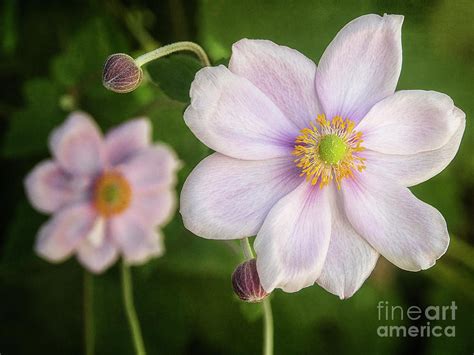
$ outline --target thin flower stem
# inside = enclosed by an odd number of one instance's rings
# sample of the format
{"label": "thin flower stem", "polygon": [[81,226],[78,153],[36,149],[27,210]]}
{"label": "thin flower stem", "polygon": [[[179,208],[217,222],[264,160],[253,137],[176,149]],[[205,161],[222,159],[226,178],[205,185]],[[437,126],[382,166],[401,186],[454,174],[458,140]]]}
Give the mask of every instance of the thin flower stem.
{"label": "thin flower stem", "polygon": [[161,47],[150,52],[144,54],[135,59],[135,63],[140,67],[149,62],[168,55],[176,52],[183,51],[190,51],[194,53],[198,57],[201,62],[203,66],[210,66],[210,62],[206,53],[202,47],[195,43],[187,41],[173,43],[162,47]]}
{"label": "thin flower stem", "polygon": [[268,297],[263,300],[264,318],[264,346],[263,355],[273,355],[273,341],[274,335],[273,318],[271,304],[270,300]]}
{"label": "thin flower stem", "polygon": [[84,323],[84,342],[85,351],[86,355],[93,355],[95,346],[94,329],[93,306],[93,276],[86,270],[84,270],[83,291],[83,301]]}
{"label": "thin flower stem", "polygon": [[125,19],[125,23],[128,28],[130,32],[140,44],[143,48],[150,51],[151,50],[159,45],[144,27],[137,14],[129,11],[124,11],[125,14],[124,19]]}
{"label": "thin flower stem", "polygon": [[[269,297],[268,297],[263,300],[262,305],[264,313],[264,323],[263,334],[264,340],[263,351],[263,355],[273,355],[273,347],[274,333],[273,318],[271,304]],[[244,238],[240,241],[245,259],[249,260],[254,258],[253,251],[248,238]]]}
{"label": "thin flower stem", "polygon": [[245,259],[249,260],[254,258],[254,255],[248,238],[243,238],[242,240],[241,238],[241,243],[242,249]]}
{"label": "thin flower stem", "polygon": [[122,262],[121,272],[122,276],[122,287],[124,304],[130,328],[135,349],[136,355],[145,355],[146,353],[141,332],[140,326],[134,305],[133,298],[133,287],[131,277],[130,269],[128,265],[124,262]]}

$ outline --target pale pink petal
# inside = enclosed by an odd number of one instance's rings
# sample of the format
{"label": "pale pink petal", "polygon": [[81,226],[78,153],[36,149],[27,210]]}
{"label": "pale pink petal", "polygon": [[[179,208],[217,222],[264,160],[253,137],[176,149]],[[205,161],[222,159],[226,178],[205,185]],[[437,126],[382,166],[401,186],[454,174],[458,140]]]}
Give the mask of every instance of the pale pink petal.
{"label": "pale pink petal", "polygon": [[298,170],[290,157],[259,161],[249,161],[230,158],[218,153],[214,153],[202,161],[193,171],[186,180],[181,193],[180,209],[185,227],[198,236],[211,239],[235,239],[255,235],[261,226],[266,215],[277,201],[295,188],[301,181]]}
{"label": "pale pink petal", "polygon": [[145,192],[138,191],[134,191],[130,208],[130,210],[137,214],[142,216],[144,220],[155,226],[167,224],[173,216],[176,209],[176,204],[177,200],[175,190],[167,187],[164,188],[150,189]]}
{"label": "pale pink petal", "polygon": [[[374,268],[378,259],[379,254],[355,231],[345,215],[341,199],[339,195],[331,199],[332,203],[331,210],[332,218],[330,242],[325,262],[317,283],[328,291],[344,299],[351,297],[362,285],[369,276]],[[335,187],[331,185],[330,189],[335,193]]]}
{"label": "pale pink petal", "polygon": [[113,129],[108,132],[105,137],[105,154],[108,163],[113,166],[122,162],[138,151],[149,146],[151,141],[151,125],[149,120],[145,118],[141,118],[128,121]]}
{"label": "pale pink petal", "polygon": [[123,254],[124,260],[130,264],[141,264],[146,262],[152,257],[160,256],[164,252],[161,234],[143,220],[142,216],[138,216],[133,213],[126,213],[111,219],[109,227],[110,238],[113,239]]}
{"label": "pale pink petal", "polygon": [[96,215],[92,208],[87,204],[83,203],[70,206],[61,211],[56,214],[40,228],[37,238],[35,248],[36,253],[45,259],[51,262],[59,262],[69,257],[73,251],[81,241],[85,239],[92,229],[96,219]]}
{"label": "pale pink petal", "polygon": [[410,155],[402,155],[386,154],[373,151],[364,151],[361,155],[367,159],[367,171],[377,175],[388,176],[398,183],[404,186],[413,186],[430,179],[445,169],[455,156],[459,148],[465,128],[465,121],[464,119],[455,133],[447,143],[439,149]]}
{"label": "pale pink petal", "polygon": [[376,104],[359,124],[356,129],[363,134],[363,146],[367,149],[388,154],[395,154],[408,155],[440,148],[446,144],[454,134],[465,119],[465,114],[455,106],[451,98],[447,95],[432,91],[411,90],[407,91],[400,91]]}
{"label": "pale pink petal", "polygon": [[321,58],[316,75],[316,86],[318,96],[326,114],[330,118],[339,115],[357,122],[363,118],[373,105],[382,99],[394,93],[400,73],[402,61],[401,30],[403,16],[395,15],[388,15],[380,16],[371,14],[362,16],[348,23],[337,35],[327,48]]}
{"label": "pale pink petal", "polygon": [[321,274],[329,244],[331,231],[331,213],[328,189],[321,189],[317,186],[313,186],[305,181],[297,188],[279,201],[270,211],[256,237],[255,246],[257,257],[257,269],[262,286],[267,292],[271,292],[274,288],[281,288],[287,292],[295,292],[314,283]]}
{"label": "pale pink petal", "polygon": [[73,174],[84,175],[92,175],[100,171],[104,164],[104,159],[102,137],[98,127],[89,115],[81,112],[73,112],[62,125],[54,130],[50,138],[50,148],[54,156],[61,166],[67,171]]}
{"label": "pale pink petal", "polygon": [[104,240],[100,245],[96,245],[88,239],[86,239],[78,246],[77,257],[81,264],[92,273],[101,273],[115,263],[119,255],[118,249],[112,241],[105,236],[105,231],[101,231],[104,233]]}
{"label": "pale pink petal", "polygon": [[89,184],[88,179],[77,177],[65,172],[58,164],[50,160],[47,160],[40,163],[29,173],[25,180],[25,185],[26,193],[32,205],[38,210],[45,213],[50,213],[54,212],[60,208],[81,198]]}
{"label": "pale pink petal", "polygon": [[316,64],[298,51],[285,46],[281,46],[267,40],[256,40],[242,39],[232,45],[232,54],[229,64],[229,69],[236,74],[249,80],[268,97],[272,100],[285,116],[301,129],[307,127],[310,121],[313,121],[317,114],[322,112],[318,105],[316,91],[314,83],[316,72]]}
{"label": "pale pink petal", "polygon": [[122,164],[115,168],[122,173],[132,186],[132,192],[146,192],[149,190],[157,189],[170,186],[174,184],[176,179],[176,171],[180,168],[180,163],[176,155],[172,149],[163,144],[157,144],[133,155]]}
{"label": "pale pink petal", "polygon": [[346,214],[354,229],[361,235],[381,254],[392,263],[401,268],[410,271],[417,271],[428,268],[434,265],[436,260],[444,254],[449,244],[449,237],[445,220],[441,214],[433,207],[419,200],[406,188],[384,176],[378,177],[364,171],[345,183],[343,189],[344,205]]}
{"label": "pale pink petal", "polygon": [[225,67],[221,66],[203,68],[197,73],[190,90],[191,104],[184,113],[185,122],[197,137],[209,147],[221,153],[235,158],[252,160],[257,159],[268,159],[288,155],[291,151],[293,142],[299,130],[295,124],[284,116],[277,106],[249,81],[234,74]]}

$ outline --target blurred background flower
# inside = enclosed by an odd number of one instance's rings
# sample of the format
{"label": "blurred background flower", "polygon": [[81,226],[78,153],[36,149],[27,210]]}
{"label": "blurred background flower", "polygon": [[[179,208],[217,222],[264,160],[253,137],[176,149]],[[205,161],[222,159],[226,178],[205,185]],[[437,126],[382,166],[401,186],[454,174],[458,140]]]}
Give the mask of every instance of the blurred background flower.
{"label": "blurred background flower", "polygon": [[25,186],[28,198],[34,207],[41,212],[54,214],[52,218],[40,228],[36,242],[35,252],[50,262],[61,262],[75,252],[80,263],[93,273],[101,273],[122,255],[127,264],[142,264],[152,257],[164,254],[163,236],[158,227],[169,221],[175,209],[176,199],[174,188],[176,171],[180,163],[171,149],[161,144],[151,145],[151,123],[145,119],[137,119],[126,122],[109,131],[104,138],[91,117],[81,112],[73,112],[62,125],[55,129],[48,140],[53,159],[40,162],[25,179]]}
{"label": "blurred background flower", "polygon": [[[471,154],[474,148],[472,85],[474,81],[474,59],[472,49],[474,5],[468,1],[435,0],[430,2],[381,0],[343,1],[276,1],[272,2],[238,1],[103,1],[25,1],[5,0],[0,5],[0,76],[3,84],[0,90],[1,189],[0,312],[0,351],[13,354],[48,353],[60,346],[62,353],[83,353],[82,267],[72,258],[58,267],[38,258],[32,249],[37,231],[47,218],[29,206],[22,184],[23,177],[40,161],[48,157],[47,138],[52,129],[60,125],[69,112],[78,109],[90,113],[104,131],[132,117],[148,116],[153,124],[153,137],[173,147],[185,165],[179,172],[178,192],[188,174],[210,151],[196,139],[183,122],[182,114],[189,101],[189,86],[200,64],[192,55],[177,55],[146,64],[142,86],[125,96],[103,89],[101,73],[106,58],[113,53],[127,53],[135,57],[158,46],[180,40],[194,40],[205,48],[214,64],[228,62],[232,43],[244,37],[265,38],[296,49],[316,61],[339,29],[353,18],[368,13],[396,13],[405,15],[403,34],[404,63],[398,89],[418,88],[448,93],[467,116],[467,125],[460,151],[451,165],[432,180],[412,189],[417,197],[438,208],[446,218],[452,237],[448,252],[431,270],[416,274],[400,271],[382,259],[362,289],[351,299],[342,301],[318,287],[311,287],[290,296],[277,290],[272,297],[275,325],[275,349],[278,354],[325,353],[386,353],[455,354],[472,352],[474,341],[471,335],[474,303],[473,267],[474,161]],[[167,251],[165,255],[133,269],[136,308],[142,324],[144,340],[149,354],[228,354],[259,353],[261,348],[261,307],[240,302],[233,294],[230,277],[241,258],[232,244],[195,238],[184,228],[180,217],[176,216],[164,229]],[[381,299],[402,306],[457,303],[456,338],[377,338],[377,304]],[[96,353],[131,354],[133,347],[119,296],[118,268],[114,266],[93,280],[95,309]],[[396,324],[417,323],[404,319]]]}

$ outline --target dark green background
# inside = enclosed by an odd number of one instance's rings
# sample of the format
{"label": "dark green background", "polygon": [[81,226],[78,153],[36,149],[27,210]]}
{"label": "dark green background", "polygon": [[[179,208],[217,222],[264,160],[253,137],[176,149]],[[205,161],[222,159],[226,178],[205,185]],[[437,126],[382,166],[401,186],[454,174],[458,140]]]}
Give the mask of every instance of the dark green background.
{"label": "dark green background", "polygon": [[[430,89],[447,93],[467,115],[467,126],[459,155],[443,173],[413,190],[418,197],[438,208],[447,219],[453,242],[447,254],[430,270],[418,273],[401,271],[381,258],[372,276],[351,299],[343,301],[316,286],[289,295],[277,290],[272,297],[274,311],[276,354],[385,354],[406,353],[429,354],[471,354],[474,350],[472,313],[474,294],[473,272],[474,160],[474,135],[470,118],[474,112],[474,6],[472,1],[376,1],[148,1],[23,1],[5,0],[0,3],[0,141],[1,145],[0,216],[0,354],[74,354],[83,352],[83,270],[74,259],[59,265],[48,264],[34,255],[32,248],[37,228],[48,218],[32,210],[25,198],[22,183],[24,176],[37,162],[48,157],[47,138],[51,129],[60,124],[72,109],[81,109],[92,114],[104,130],[138,115],[148,115],[154,123],[154,138],[171,144],[185,165],[181,171],[179,189],[192,168],[210,152],[189,132],[182,119],[190,82],[200,64],[191,56],[174,56],[149,66],[149,75],[158,86],[148,83],[131,94],[121,95],[106,91],[100,84],[103,61],[112,52],[125,52],[134,55],[177,40],[193,40],[203,45],[214,63],[228,61],[232,42],[244,37],[268,39],[297,49],[317,62],[324,49],[340,28],[353,18],[368,13],[394,13],[406,15],[403,30],[404,63],[398,89]],[[167,252],[164,257],[133,269],[136,306],[142,325],[146,346],[150,354],[252,354],[260,352],[262,339],[260,306],[241,304],[233,295],[229,277],[241,258],[232,248],[236,245],[194,237],[184,229],[178,213],[165,229]],[[377,320],[377,302],[385,300],[394,305],[411,306],[444,305],[456,301],[458,308],[455,324],[456,338],[381,338],[376,335],[377,326],[388,324]],[[133,352],[122,304],[118,267],[94,278],[94,312],[97,354],[128,354]],[[393,322],[409,326],[409,320]],[[426,324],[425,319],[413,324]]]}

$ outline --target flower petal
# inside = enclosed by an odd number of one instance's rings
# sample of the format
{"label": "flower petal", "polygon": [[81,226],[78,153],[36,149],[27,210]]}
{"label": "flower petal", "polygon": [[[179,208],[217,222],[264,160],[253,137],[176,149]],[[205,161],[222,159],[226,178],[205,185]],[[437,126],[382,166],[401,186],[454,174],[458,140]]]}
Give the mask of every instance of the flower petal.
{"label": "flower petal", "polygon": [[444,254],[449,244],[449,237],[445,220],[438,210],[418,199],[405,187],[399,185],[387,177],[377,177],[364,170],[343,186],[343,192],[345,211],[350,222],[356,231],[361,235],[380,253],[391,262],[401,268],[410,271],[417,271],[428,268],[434,265],[436,260]]}
{"label": "flower petal", "polygon": [[263,288],[269,293],[275,288],[281,288],[287,292],[295,292],[303,288],[314,284],[320,275],[324,264],[329,244],[331,231],[331,213],[328,189],[320,189],[304,181],[300,186],[280,200],[270,211],[256,237],[255,246],[257,257],[257,268]]}
{"label": "flower petal", "polygon": [[145,118],[140,118],[129,121],[113,129],[106,134],[105,139],[105,152],[108,163],[113,166],[122,162],[138,151],[149,146],[151,141],[151,125],[149,120]]}
{"label": "flower petal", "polygon": [[94,245],[90,240],[86,239],[79,245],[77,253],[77,257],[81,264],[91,272],[94,273],[101,273],[115,263],[119,256],[118,249],[111,240],[105,240],[101,245]]}
{"label": "flower petal", "polygon": [[357,122],[363,118],[373,105],[382,99],[394,93],[400,73],[402,61],[401,30],[403,16],[395,15],[388,15],[380,16],[371,14],[362,16],[348,23],[337,35],[327,48],[321,58],[316,75],[316,87],[318,96],[326,114],[329,118],[339,115]]}
{"label": "flower petal", "polygon": [[62,125],[54,130],[50,138],[50,148],[53,154],[61,166],[70,173],[81,175],[91,175],[97,173],[103,166],[104,160],[101,134],[97,126],[90,116],[81,112],[73,112]]}
{"label": "flower petal", "polygon": [[266,215],[277,201],[295,188],[302,181],[295,165],[290,157],[259,161],[249,161],[230,158],[215,152],[205,159],[194,169],[185,182],[181,194],[180,210],[185,227],[195,234],[204,238],[215,239],[236,239],[254,235],[258,232]]}
{"label": "flower petal", "polygon": [[29,173],[25,180],[25,185],[26,193],[32,205],[38,210],[45,213],[52,213],[64,206],[81,198],[89,183],[87,179],[73,176],[67,173],[56,163],[50,160],[47,160],[40,163]]}
{"label": "flower petal", "polygon": [[432,91],[411,90],[407,91],[400,91],[376,104],[355,129],[362,132],[364,141],[363,146],[367,149],[388,154],[413,154],[440,148],[447,143],[465,119],[464,113],[454,106],[452,99],[447,95]]}
{"label": "flower petal", "polygon": [[434,150],[408,155],[402,155],[386,154],[373,151],[365,151],[361,154],[367,159],[367,171],[377,175],[387,175],[400,184],[404,186],[413,186],[430,179],[445,169],[454,158],[459,148],[465,128],[465,120],[463,120],[457,130],[446,144],[440,148]]}
{"label": "flower petal", "polygon": [[81,241],[87,237],[94,225],[96,216],[92,208],[86,204],[75,204],[57,213],[47,222],[40,228],[37,238],[35,248],[36,253],[43,258],[51,262],[59,262],[69,257],[73,251]]}
{"label": "flower petal", "polygon": [[236,74],[249,80],[269,98],[281,111],[285,116],[301,129],[305,128],[318,114],[322,112],[318,105],[316,91],[314,83],[316,72],[316,65],[308,58],[299,52],[286,46],[281,46],[267,40],[256,40],[242,39],[232,45],[232,54],[229,65],[229,69]]}
{"label": "flower petal", "polygon": [[351,297],[362,285],[369,276],[374,268],[378,259],[379,254],[357,233],[347,219],[344,212],[342,202],[339,196],[333,196],[331,209],[332,219],[331,234],[329,246],[325,262],[320,276],[317,283],[328,291],[344,299]]}
{"label": "flower petal", "polygon": [[209,67],[201,69],[196,75],[191,87],[191,104],[184,113],[184,118],[186,123],[196,136],[200,140],[209,147],[221,153],[235,158],[252,160],[259,159],[267,159],[287,155],[291,152],[293,142],[299,131],[297,126],[286,118],[278,108],[264,94],[245,78],[235,75],[222,65],[217,67]]}
{"label": "flower petal", "polygon": [[126,213],[110,220],[109,231],[111,240],[112,238],[123,253],[125,261],[130,264],[143,264],[152,257],[160,256],[164,251],[163,243],[161,234],[152,227],[144,222],[141,217],[133,213]]}
{"label": "flower petal", "polygon": [[127,180],[131,183],[133,192],[147,192],[150,190],[154,190],[169,186],[174,184],[176,179],[176,170],[180,167],[180,163],[172,149],[163,144],[157,144],[149,148],[140,151],[132,156],[122,164],[116,167],[119,172],[123,173]]}
{"label": "flower petal", "polygon": [[163,225],[167,224],[174,214],[176,207],[176,195],[174,190],[167,188],[163,188],[161,189],[151,189],[144,192],[137,191],[139,192],[134,193],[130,210],[140,215],[151,225]]}

